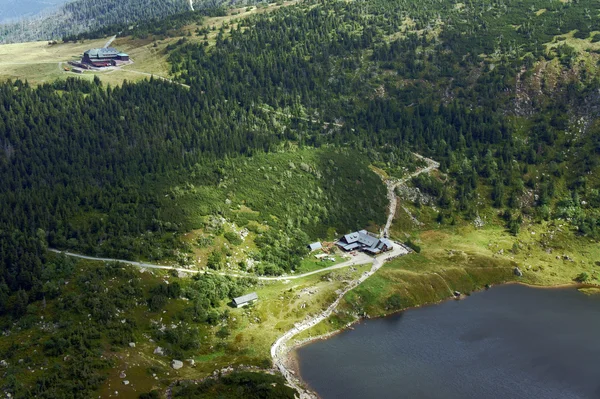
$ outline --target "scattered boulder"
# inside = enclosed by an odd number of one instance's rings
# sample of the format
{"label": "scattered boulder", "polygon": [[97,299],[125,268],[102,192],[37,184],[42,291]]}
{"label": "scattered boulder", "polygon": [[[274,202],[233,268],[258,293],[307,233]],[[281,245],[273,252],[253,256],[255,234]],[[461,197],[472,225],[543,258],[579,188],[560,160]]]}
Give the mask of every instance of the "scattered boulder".
{"label": "scattered boulder", "polygon": [[124,371],[120,371],[122,372],[120,373],[119,378],[123,379],[126,378],[126,373]]}
{"label": "scattered boulder", "polygon": [[522,277],[523,275],[522,271],[518,268],[520,267],[515,267],[513,271],[514,275],[518,277]]}
{"label": "scattered boulder", "polygon": [[461,295],[462,294],[458,291],[454,291],[454,293],[453,293],[455,297],[460,297]]}
{"label": "scattered boulder", "polygon": [[8,367],[8,362],[5,360],[0,360],[0,366],[4,367]]}
{"label": "scattered boulder", "polygon": [[481,217],[478,214],[477,216],[473,222],[474,226],[479,229],[480,228],[484,227],[485,224]]}
{"label": "scattered boulder", "polygon": [[183,366],[183,362],[179,360],[172,360],[171,365],[172,368],[176,370],[181,369]]}
{"label": "scattered boulder", "polygon": [[125,385],[129,385],[129,381],[127,380],[125,380],[121,382]]}
{"label": "scattered boulder", "polygon": [[135,342],[129,342],[129,347],[133,348],[137,347],[136,346]]}
{"label": "scattered boulder", "polygon": [[162,347],[158,346],[154,351],[153,353],[161,356],[164,356],[164,349]]}
{"label": "scattered boulder", "polygon": [[195,366],[195,360],[193,359],[187,359],[188,363],[190,363],[191,366]]}

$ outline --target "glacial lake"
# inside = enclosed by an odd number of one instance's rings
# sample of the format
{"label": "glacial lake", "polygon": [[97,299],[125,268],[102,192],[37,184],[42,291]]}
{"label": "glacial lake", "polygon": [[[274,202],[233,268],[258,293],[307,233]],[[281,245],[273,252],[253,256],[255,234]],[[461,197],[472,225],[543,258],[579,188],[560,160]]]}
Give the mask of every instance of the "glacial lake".
{"label": "glacial lake", "polygon": [[314,342],[296,351],[302,378],[322,399],[427,398],[453,399],[458,398],[524,398],[564,399],[573,398],[600,398],[600,295],[587,296],[574,289],[540,289],[511,284],[493,287],[459,301],[450,300],[443,303],[405,311],[390,317],[365,321],[326,340]]}

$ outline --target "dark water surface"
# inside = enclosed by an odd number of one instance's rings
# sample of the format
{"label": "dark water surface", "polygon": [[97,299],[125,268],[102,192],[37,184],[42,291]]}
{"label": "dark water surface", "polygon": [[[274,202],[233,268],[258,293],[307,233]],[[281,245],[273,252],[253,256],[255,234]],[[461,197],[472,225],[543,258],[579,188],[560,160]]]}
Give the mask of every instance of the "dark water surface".
{"label": "dark water surface", "polygon": [[391,317],[366,321],[325,341],[320,341],[301,348],[297,352],[302,377],[323,399],[386,398],[600,398],[600,295],[587,296],[574,289],[539,289],[516,285],[504,285],[474,294],[466,299],[409,310]]}

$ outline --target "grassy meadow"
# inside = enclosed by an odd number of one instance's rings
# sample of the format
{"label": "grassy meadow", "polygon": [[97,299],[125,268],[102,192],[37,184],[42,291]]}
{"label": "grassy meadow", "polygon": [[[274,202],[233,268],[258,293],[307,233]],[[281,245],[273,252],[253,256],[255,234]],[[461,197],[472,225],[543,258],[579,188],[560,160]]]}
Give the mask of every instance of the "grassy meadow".
{"label": "grassy meadow", "polygon": [[[67,62],[80,60],[83,52],[91,48],[103,47],[111,37],[73,42],[51,44],[47,41],[31,42],[0,45],[0,80],[23,80],[35,85],[51,82],[68,77],[76,77],[91,81],[96,75],[106,84],[119,85],[126,81],[133,82],[149,78],[153,75],[169,79],[170,67],[167,61],[168,47],[183,39],[189,42],[206,42],[213,47],[220,29],[223,25],[225,37],[236,26],[239,20],[253,15],[272,11],[285,6],[293,5],[298,1],[288,1],[280,4],[274,3],[259,7],[254,6],[228,9],[226,16],[204,18],[202,23],[189,24],[181,29],[181,36],[167,37],[149,36],[145,38],[119,37],[110,45],[129,54],[134,63],[120,68],[103,71],[85,71],[82,75],[63,70]],[[207,35],[196,33],[204,29],[208,29]]]}

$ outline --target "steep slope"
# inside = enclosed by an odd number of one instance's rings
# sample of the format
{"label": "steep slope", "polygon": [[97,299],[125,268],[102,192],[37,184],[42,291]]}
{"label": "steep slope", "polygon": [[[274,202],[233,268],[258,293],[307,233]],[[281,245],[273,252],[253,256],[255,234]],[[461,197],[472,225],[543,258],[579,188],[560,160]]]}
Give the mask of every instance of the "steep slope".
{"label": "steep slope", "polygon": [[0,23],[10,22],[9,21],[33,16],[43,11],[57,7],[65,3],[67,0],[52,0],[48,1],[40,0],[0,0]]}
{"label": "steep slope", "polygon": [[61,39],[63,36],[72,35],[92,30],[96,30],[110,26],[125,26],[139,22],[164,17],[189,10],[190,5],[188,0],[127,0],[123,1],[117,0],[76,0],[66,4],[51,14],[33,18],[11,24],[5,24],[0,27],[0,40],[5,43],[10,42],[19,42],[39,40]]}

